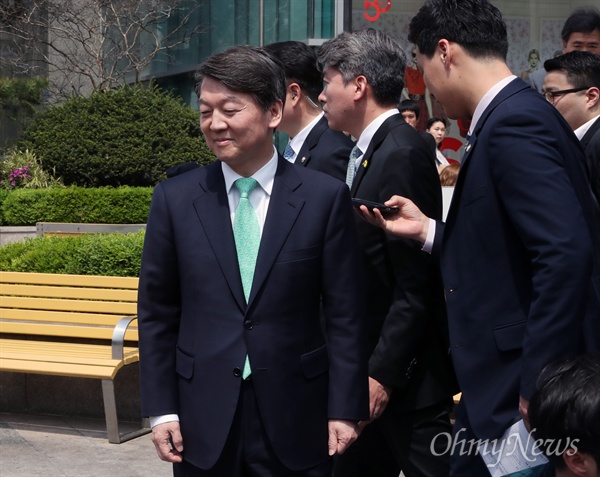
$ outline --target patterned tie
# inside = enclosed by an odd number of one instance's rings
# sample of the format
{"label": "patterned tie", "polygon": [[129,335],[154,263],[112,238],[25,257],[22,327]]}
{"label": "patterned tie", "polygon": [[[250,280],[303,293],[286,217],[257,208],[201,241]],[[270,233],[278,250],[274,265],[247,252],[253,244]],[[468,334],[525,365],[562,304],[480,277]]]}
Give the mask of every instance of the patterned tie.
{"label": "patterned tie", "polygon": [[350,155],[347,170],[346,179],[346,183],[351,189],[354,178],[356,174],[356,159],[362,155],[362,151],[357,147],[359,146],[354,146],[352,150]]}
{"label": "patterned tie", "polygon": [[290,162],[294,163],[294,158],[295,152],[291,146],[289,141],[284,151],[284,155],[283,153],[284,158]]}
{"label": "patterned tie", "polygon": [[[240,191],[240,200],[235,212],[233,229],[240,271],[244,293],[247,303],[250,294],[258,251],[260,243],[260,226],[254,209],[249,199],[249,195],[258,184],[256,180],[252,178],[239,178],[234,183],[235,187]],[[251,370],[248,356],[246,355],[242,377],[245,379],[251,374]]]}

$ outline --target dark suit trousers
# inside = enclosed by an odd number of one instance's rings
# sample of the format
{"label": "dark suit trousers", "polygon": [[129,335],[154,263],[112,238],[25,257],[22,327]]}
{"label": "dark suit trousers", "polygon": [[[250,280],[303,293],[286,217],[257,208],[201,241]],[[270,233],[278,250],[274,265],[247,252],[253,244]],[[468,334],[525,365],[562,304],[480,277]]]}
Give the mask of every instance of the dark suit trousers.
{"label": "dark suit trousers", "polygon": [[328,459],[323,464],[301,471],[292,471],[283,466],[275,454],[270,444],[262,423],[256,401],[252,381],[247,380],[243,382],[239,400],[230,432],[223,451],[215,466],[208,470],[202,470],[185,461],[181,464],[174,464],[173,469],[174,477],[319,477],[329,477],[331,473],[331,465]]}
{"label": "dark suit trousers", "polygon": [[451,468],[450,477],[480,477],[489,475],[489,471],[480,455],[470,451],[465,451],[470,448],[470,443],[477,440],[472,430],[463,402],[460,402],[456,408],[455,415],[456,417],[453,434],[453,449],[451,449]]}
{"label": "dark suit trousers", "polygon": [[[335,460],[334,477],[398,477],[401,470],[406,477],[443,477],[449,475],[450,456],[442,451],[447,440],[434,438],[439,434],[446,433],[450,435],[452,431],[449,414],[450,405],[444,402],[426,408],[403,413],[395,411],[392,407],[388,407],[380,418],[367,426],[357,441],[350,447],[346,453]],[[432,442],[442,444],[440,449],[431,450]]]}

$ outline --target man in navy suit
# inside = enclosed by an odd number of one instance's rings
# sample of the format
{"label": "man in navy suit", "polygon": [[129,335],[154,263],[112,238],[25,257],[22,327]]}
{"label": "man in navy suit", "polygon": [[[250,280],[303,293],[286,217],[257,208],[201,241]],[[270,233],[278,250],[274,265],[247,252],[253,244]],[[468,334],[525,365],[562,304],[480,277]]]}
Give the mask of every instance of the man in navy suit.
{"label": "man in navy suit", "polygon": [[[371,354],[369,368],[371,423],[348,453],[336,459],[335,476],[397,477],[401,469],[406,477],[446,475],[450,458],[435,450],[432,443],[436,435],[451,431],[449,412],[454,391],[452,370],[448,354],[446,319],[442,286],[438,266],[411,241],[391,236],[356,217],[367,280],[366,294],[369,323],[368,335]],[[391,37],[373,28],[350,33],[343,33],[323,44],[317,53],[324,64],[325,87],[320,97],[331,128],[351,132],[361,153],[354,155],[349,166],[356,175],[350,184],[352,197],[380,202],[395,193],[410,197],[432,216],[441,218],[442,206],[440,181],[428,145],[418,131],[404,121],[397,107],[404,85],[405,55],[399,44]]]}
{"label": "man in navy suit", "polygon": [[287,83],[287,93],[282,120],[278,129],[288,134],[290,138],[288,150],[291,146],[289,161],[295,164],[324,172],[340,180],[345,181],[348,159],[354,142],[343,132],[330,129],[324,116],[318,97],[322,89],[322,72],[316,54],[313,49],[304,43],[297,41],[284,41],[265,46],[284,66]]}
{"label": "man in navy suit", "polygon": [[[429,90],[439,99],[450,119],[472,119],[469,138],[446,224],[428,218],[412,201],[397,196],[386,203],[399,206],[401,211],[389,218],[361,209],[365,218],[396,234],[414,239],[440,258],[447,304],[451,354],[463,397],[456,411],[455,440],[496,439],[522,416],[526,425],[528,404],[539,372],[549,361],[599,347],[598,314],[585,315],[600,291],[600,276],[593,202],[585,172],[583,152],[573,132],[555,108],[510,72],[505,61],[508,48],[506,27],[499,10],[486,0],[428,0],[410,23],[409,40],[417,45],[417,61]],[[459,441],[452,455],[451,476],[484,476],[490,471],[476,452],[462,452]]]}
{"label": "man in navy suit", "polygon": [[544,67],[547,72],[544,82],[544,95],[552,103],[568,122],[581,142],[585,151],[591,186],[598,202],[600,202],[600,54],[583,51],[574,51],[544,62]]}
{"label": "man in navy suit", "polygon": [[[343,183],[328,176],[291,165],[276,152],[271,139],[281,119],[286,87],[283,68],[266,50],[241,45],[213,55],[200,66],[196,75],[202,132],[219,161],[166,180],[155,187],[146,233],[139,284],[140,361],[143,415],[151,417],[153,441],[161,459],[174,463],[174,476],[233,477],[249,475],[307,476],[324,477],[330,474],[330,456],[342,453],[358,437],[358,421],[368,417],[368,388],[363,318],[362,270],[348,189]],[[245,198],[245,217],[261,231],[253,276],[248,280],[247,267],[237,263],[258,233],[239,237],[236,218]],[[250,182],[256,187],[247,193],[239,183]],[[321,307],[327,333],[321,329]]]}

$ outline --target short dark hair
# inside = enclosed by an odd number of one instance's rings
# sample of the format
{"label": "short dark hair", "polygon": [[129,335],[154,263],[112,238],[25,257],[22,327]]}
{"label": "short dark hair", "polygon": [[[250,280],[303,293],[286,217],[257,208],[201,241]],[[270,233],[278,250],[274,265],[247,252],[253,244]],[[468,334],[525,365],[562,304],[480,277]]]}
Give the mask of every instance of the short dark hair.
{"label": "short dark hair", "polygon": [[406,66],[406,55],[397,40],[379,30],[367,28],[351,32],[342,32],[335,38],[327,41],[318,49],[318,56],[320,61],[339,70],[346,84],[354,78],[361,75],[366,77],[373,91],[375,99],[380,106],[396,106],[400,100],[402,91],[404,87],[404,78]]}
{"label": "short dark hair", "polygon": [[446,128],[449,126],[448,122],[445,118],[439,117],[432,117],[427,120],[426,125],[426,129],[430,129],[436,122],[442,122]]}
{"label": "short dark hair", "polygon": [[600,465],[600,383],[600,352],[584,355],[558,361],[546,366],[538,378],[537,389],[530,401],[528,411],[532,431],[536,439],[542,440],[548,445],[545,449],[549,459],[559,468],[564,467],[563,455],[556,455],[557,449],[564,451],[568,450],[567,441],[575,447],[595,459],[596,463]]}
{"label": "short dark hair", "polygon": [[568,42],[571,35],[576,32],[585,33],[590,33],[596,30],[600,30],[600,13],[597,8],[589,7],[583,7],[573,11],[571,15],[567,19],[564,24],[561,33],[562,40],[566,43]]}
{"label": "short dark hair", "polygon": [[202,80],[206,77],[210,77],[222,83],[232,90],[252,95],[257,102],[265,112],[276,102],[280,99],[284,104],[286,95],[286,81],[284,69],[280,62],[272,55],[264,49],[245,45],[240,45],[229,48],[221,52],[212,55],[201,64],[195,74],[196,83],[195,88],[196,94],[200,96]]}
{"label": "short dark hair", "polygon": [[322,75],[322,71],[316,53],[311,47],[304,43],[299,41],[284,41],[266,45],[264,48],[275,56],[283,65],[287,80],[288,85],[293,82],[297,83],[300,87],[304,94],[308,95],[313,102],[318,103],[318,98],[323,88]]}
{"label": "short dark hair", "polygon": [[576,50],[545,61],[544,66],[547,72],[556,71],[561,71],[565,73],[568,81],[574,88],[584,88],[595,87],[600,88],[600,55],[587,51],[580,51]]}
{"label": "short dark hair", "polygon": [[471,56],[477,58],[496,58],[506,61],[508,46],[506,25],[499,10],[487,0],[427,0],[410,22],[408,40],[417,45],[419,52],[429,58],[433,56],[439,40],[444,39],[458,44]]}
{"label": "short dark hair", "polygon": [[420,107],[418,103],[416,101],[409,99],[405,99],[400,102],[398,106],[398,111],[399,109],[400,113],[407,111],[411,111],[415,113],[417,120],[419,117],[420,111]]}

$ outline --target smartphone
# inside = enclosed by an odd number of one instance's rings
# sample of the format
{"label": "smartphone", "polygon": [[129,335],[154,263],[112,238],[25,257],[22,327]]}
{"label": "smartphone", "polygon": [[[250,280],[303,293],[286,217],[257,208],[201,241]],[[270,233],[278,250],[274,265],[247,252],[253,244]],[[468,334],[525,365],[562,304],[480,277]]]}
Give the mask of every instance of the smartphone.
{"label": "smartphone", "polygon": [[362,205],[365,205],[371,212],[375,207],[380,211],[382,215],[388,215],[393,214],[399,211],[399,208],[396,206],[386,206],[385,204],[366,200],[356,198],[352,198],[352,203],[354,207],[358,208]]}

